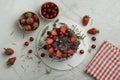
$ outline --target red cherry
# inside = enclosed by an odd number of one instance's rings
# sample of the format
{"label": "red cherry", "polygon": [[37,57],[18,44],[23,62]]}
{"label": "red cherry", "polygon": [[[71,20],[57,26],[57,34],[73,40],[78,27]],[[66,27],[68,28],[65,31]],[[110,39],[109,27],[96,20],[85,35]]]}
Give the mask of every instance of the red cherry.
{"label": "red cherry", "polygon": [[29,38],[30,41],[34,41],[34,38],[32,37]]}
{"label": "red cherry", "polygon": [[91,48],[94,48],[92,49],[96,48],[96,45],[95,44],[92,44]]}
{"label": "red cherry", "polygon": [[55,6],[54,9],[57,10],[58,8],[59,7]]}
{"label": "red cherry", "polygon": [[46,14],[46,12],[42,12],[42,15],[45,16]]}
{"label": "red cherry", "polygon": [[47,7],[46,4],[43,4],[42,8],[46,8]]}
{"label": "red cherry", "polygon": [[96,37],[92,37],[92,39],[91,37],[92,41],[96,41]]}
{"label": "red cherry", "polygon": [[45,7],[42,11],[46,12],[47,10]]}
{"label": "red cherry", "polygon": [[29,51],[28,49],[28,53],[32,53],[32,52],[31,48]]}
{"label": "red cherry", "polygon": [[47,4],[46,7],[49,8],[50,6],[51,5]]}
{"label": "red cherry", "polygon": [[53,15],[50,15],[51,20],[53,17]]}
{"label": "red cherry", "polygon": [[54,3],[50,3],[50,7],[53,7],[54,5]]}
{"label": "red cherry", "polygon": [[80,50],[80,54],[84,54],[84,50]]}
{"label": "red cherry", "polygon": [[51,9],[47,9],[47,12],[50,13],[51,11]]}
{"label": "red cherry", "polygon": [[28,44],[30,43],[26,41],[24,44],[26,46],[30,45]]}
{"label": "red cherry", "polygon": [[41,55],[41,57],[45,57],[45,53],[41,53],[40,57]]}
{"label": "red cherry", "polygon": [[53,15],[55,18],[57,14],[55,13]]}
{"label": "red cherry", "polygon": [[49,15],[46,14],[45,17],[49,19]]}

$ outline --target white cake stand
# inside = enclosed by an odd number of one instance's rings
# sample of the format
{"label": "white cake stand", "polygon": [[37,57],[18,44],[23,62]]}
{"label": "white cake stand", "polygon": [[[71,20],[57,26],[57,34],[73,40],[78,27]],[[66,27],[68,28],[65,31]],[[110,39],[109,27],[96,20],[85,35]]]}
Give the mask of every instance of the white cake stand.
{"label": "white cake stand", "polygon": [[[56,23],[56,27],[60,27],[61,24],[64,23],[68,25],[68,27],[75,31],[75,33],[79,35],[80,32],[80,35],[84,35],[87,36],[83,39],[85,40],[80,40],[80,44],[78,49],[76,53],[74,55],[67,59],[62,61],[61,60],[57,60],[53,58],[50,58],[48,54],[50,54],[46,51],[48,50],[40,49],[41,46],[39,46],[45,43],[45,39],[47,35],[47,31],[51,31],[53,28],[53,26],[54,22],[52,22],[43,27],[42,28],[38,34],[36,41],[37,50],[37,54],[40,58],[44,64],[45,64],[51,68],[55,69],[56,70],[66,70],[71,69],[77,66],[84,60],[85,60],[85,57],[88,53],[89,42],[89,38],[88,35],[87,35],[85,30],[80,26],[72,21],[69,20],[65,18],[61,18],[63,19],[58,19],[60,20]],[[79,50],[80,50],[82,49],[84,50],[84,54],[79,54]],[[45,53],[46,54],[45,57],[41,57],[41,55],[40,57],[41,53]],[[45,28],[47,27],[47,29]],[[46,32],[45,30],[46,29]],[[44,32],[46,33],[43,33]]]}

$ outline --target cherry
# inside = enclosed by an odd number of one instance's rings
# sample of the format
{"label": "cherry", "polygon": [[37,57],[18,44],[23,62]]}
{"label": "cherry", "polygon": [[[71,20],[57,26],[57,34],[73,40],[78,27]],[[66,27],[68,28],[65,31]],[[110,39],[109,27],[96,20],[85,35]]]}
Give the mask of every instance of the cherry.
{"label": "cherry", "polygon": [[92,41],[96,41],[96,37],[92,37],[92,39],[91,37]]}
{"label": "cherry", "polygon": [[84,54],[84,50],[80,50],[80,54]]}
{"label": "cherry", "polygon": [[45,57],[45,53],[41,53],[41,57]]}
{"label": "cherry", "polygon": [[32,37],[29,38],[30,41],[34,41],[34,38]]}
{"label": "cherry", "polygon": [[32,53],[32,52],[31,48],[29,51],[28,49],[28,53]]}
{"label": "cherry", "polygon": [[91,48],[94,48],[92,49],[96,48],[96,45],[95,44],[92,44]]}
{"label": "cherry", "polygon": [[28,44],[30,43],[26,41],[24,44],[26,46],[30,45]]}

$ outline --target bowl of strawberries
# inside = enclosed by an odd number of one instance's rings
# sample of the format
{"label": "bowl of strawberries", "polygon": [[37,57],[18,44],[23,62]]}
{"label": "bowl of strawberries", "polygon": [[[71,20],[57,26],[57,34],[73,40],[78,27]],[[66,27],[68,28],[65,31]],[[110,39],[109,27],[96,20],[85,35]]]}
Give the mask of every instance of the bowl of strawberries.
{"label": "bowl of strawberries", "polygon": [[69,57],[74,55],[74,54],[77,50],[80,43],[80,42],[77,37],[77,36],[74,31],[69,28],[66,26],[61,26],[58,28],[54,28],[50,31],[47,32],[46,45],[43,46],[46,47],[47,50],[49,54],[50,55],[57,59],[62,59],[60,58],[65,59]]}
{"label": "bowl of strawberries", "polygon": [[58,15],[59,13],[59,9],[58,5],[57,5],[53,2],[45,2],[45,4],[44,2],[40,8],[40,13],[43,18],[47,20],[51,20],[55,19]]}
{"label": "bowl of strawberries", "polygon": [[33,12],[29,11],[28,11],[24,13],[20,16],[20,17],[18,21],[18,25],[20,29],[26,32],[29,32],[34,31],[39,27],[40,23],[40,21],[38,15]]}

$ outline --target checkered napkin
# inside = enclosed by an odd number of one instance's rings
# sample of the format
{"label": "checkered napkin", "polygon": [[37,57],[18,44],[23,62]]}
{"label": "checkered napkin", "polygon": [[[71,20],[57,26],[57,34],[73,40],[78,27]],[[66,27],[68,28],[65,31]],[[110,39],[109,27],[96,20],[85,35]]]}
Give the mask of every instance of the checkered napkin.
{"label": "checkered napkin", "polygon": [[89,74],[93,77],[97,79],[98,80],[120,80],[120,49],[119,49],[107,41],[103,42],[103,43],[97,52],[94,57],[91,61],[87,66],[85,72]]}

